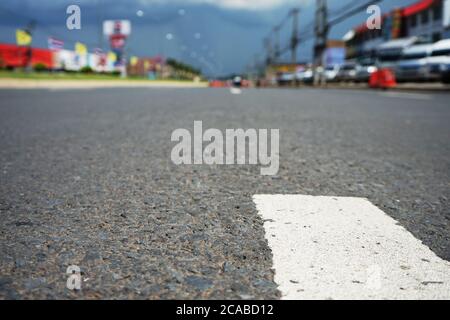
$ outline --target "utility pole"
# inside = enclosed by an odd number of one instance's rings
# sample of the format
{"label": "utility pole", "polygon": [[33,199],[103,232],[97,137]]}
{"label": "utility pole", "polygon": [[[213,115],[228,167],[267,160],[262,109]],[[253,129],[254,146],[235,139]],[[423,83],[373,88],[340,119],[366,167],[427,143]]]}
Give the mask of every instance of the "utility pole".
{"label": "utility pole", "polygon": [[298,33],[299,15],[300,10],[298,8],[294,8],[291,12],[292,17],[293,21],[293,27],[291,39],[291,50],[292,64],[295,66],[297,63],[297,47],[299,43]]}
{"label": "utility pole", "polygon": [[279,58],[281,53],[280,42],[280,31],[281,27],[280,25],[276,25],[273,30],[275,47],[274,54],[274,61],[275,63],[278,62],[278,58]]}
{"label": "utility pole", "polygon": [[103,20],[104,14],[103,16],[104,11],[103,2],[102,0],[97,0],[96,4],[97,6],[97,13],[98,33],[98,45],[99,49],[103,50]]}
{"label": "utility pole", "polygon": [[266,65],[268,66],[272,65],[273,61],[273,54],[272,45],[270,37],[269,37],[264,40],[264,45],[266,49],[267,54],[266,61]]}
{"label": "utility pole", "polygon": [[[328,22],[328,15],[327,0],[316,0],[316,7],[315,28],[315,32],[316,40],[314,48],[314,62],[317,72],[317,68],[321,68],[323,72],[323,58],[327,45],[329,27]],[[322,74],[318,74],[315,71],[315,82],[318,82],[317,76],[320,76],[322,79]]]}
{"label": "utility pole", "polygon": [[[384,0],[368,0],[364,3],[359,5],[340,16],[329,21],[328,20],[328,15],[327,0],[316,0],[315,34],[316,40],[314,48],[314,63],[316,67],[315,76],[315,84],[319,80],[323,83],[327,82],[323,73],[323,64],[324,54],[327,48],[328,34],[332,27],[357,14],[366,10],[368,6],[382,2]],[[319,73],[318,68],[322,69]],[[319,75],[321,79],[317,79]]]}
{"label": "utility pole", "polygon": [[[33,52],[31,43],[26,46],[25,61],[25,66],[26,72],[31,72],[33,67],[32,64],[32,56]],[[32,20],[28,23],[28,24],[24,31],[31,37],[33,36],[33,33],[36,27],[36,21]]]}
{"label": "utility pole", "polygon": [[259,78],[260,74],[259,56],[258,54],[255,54],[253,58],[254,63],[253,64],[254,76],[257,80]]}

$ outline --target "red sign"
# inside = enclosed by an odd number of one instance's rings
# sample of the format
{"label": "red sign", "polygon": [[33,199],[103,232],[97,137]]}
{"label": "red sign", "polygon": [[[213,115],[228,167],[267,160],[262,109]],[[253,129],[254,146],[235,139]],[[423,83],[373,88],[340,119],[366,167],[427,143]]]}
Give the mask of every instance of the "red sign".
{"label": "red sign", "polygon": [[111,48],[116,49],[122,49],[125,47],[126,41],[127,36],[120,34],[114,34],[110,36],[110,42]]}

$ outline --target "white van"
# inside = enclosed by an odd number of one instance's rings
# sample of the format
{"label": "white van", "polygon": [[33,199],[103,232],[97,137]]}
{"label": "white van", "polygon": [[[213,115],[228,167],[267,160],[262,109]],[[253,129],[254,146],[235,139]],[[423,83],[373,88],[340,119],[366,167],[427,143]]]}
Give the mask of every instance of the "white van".
{"label": "white van", "polygon": [[402,55],[400,61],[397,62],[395,69],[395,74],[398,81],[425,81],[432,80],[432,76],[430,72],[429,67],[428,60],[432,53],[433,45],[429,44],[421,44],[419,45],[414,45],[405,49],[404,50]]}
{"label": "white van", "polygon": [[447,40],[442,40],[434,44],[432,50],[431,57],[428,58],[429,69],[431,74],[436,77],[441,79],[445,82],[450,82],[450,39],[445,39]]}
{"label": "white van", "polygon": [[403,38],[391,40],[387,42],[383,43],[377,47],[376,51],[377,61],[377,65],[380,69],[383,68],[389,68],[394,69],[397,63],[401,58],[404,52],[404,50],[414,45],[419,41],[419,37],[411,37],[407,38]]}

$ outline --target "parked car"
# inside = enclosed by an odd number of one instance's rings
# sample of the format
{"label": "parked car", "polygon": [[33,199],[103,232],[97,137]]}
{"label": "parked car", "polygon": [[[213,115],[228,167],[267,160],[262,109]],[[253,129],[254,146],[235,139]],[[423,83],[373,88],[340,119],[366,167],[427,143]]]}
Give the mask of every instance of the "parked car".
{"label": "parked car", "polygon": [[337,80],[337,76],[339,72],[340,68],[340,66],[338,65],[335,65],[331,66],[327,66],[325,69],[325,77],[327,82],[333,82]]}
{"label": "parked car", "polygon": [[301,83],[308,84],[312,84],[314,81],[314,72],[312,68],[307,68],[297,73],[296,74],[296,79]]}
{"label": "parked car", "polygon": [[287,85],[293,83],[293,82],[295,79],[295,75],[294,73],[284,72],[286,73],[281,73],[279,74],[277,79],[278,85],[282,86],[283,85]]}
{"label": "parked car", "polygon": [[437,78],[441,80],[446,83],[450,83],[450,39],[445,39],[447,40],[442,40],[437,42],[433,45],[431,55],[428,59],[429,71],[433,78]]}
{"label": "parked car", "polygon": [[441,78],[442,82],[447,83],[445,84],[450,84],[450,64],[446,64],[448,65],[442,65],[441,68]]}
{"label": "parked car", "polygon": [[396,39],[385,42],[378,46],[376,50],[377,62],[377,66],[380,68],[386,68],[395,69],[396,65],[401,59],[405,50],[418,43],[421,40],[417,37],[410,37],[408,38],[404,38]]}
{"label": "parked car", "polygon": [[354,62],[346,62],[340,69],[337,75],[336,79],[339,81],[356,81],[356,77],[358,70],[358,65]]}
{"label": "parked car", "polygon": [[429,69],[428,58],[430,57],[432,50],[432,45],[428,44],[422,44],[420,45],[415,45],[405,49],[402,55],[401,59],[397,64],[395,68],[395,74],[398,81],[427,81],[433,79]]}
{"label": "parked car", "polygon": [[238,76],[235,76],[232,80],[232,86],[239,88],[242,86],[242,77]]}
{"label": "parked car", "polygon": [[368,82],[372,74],[378,70],[378,69],[375,62],[371,60],[369,60],[361,62],[357,69],[356,80],[358,82]]}

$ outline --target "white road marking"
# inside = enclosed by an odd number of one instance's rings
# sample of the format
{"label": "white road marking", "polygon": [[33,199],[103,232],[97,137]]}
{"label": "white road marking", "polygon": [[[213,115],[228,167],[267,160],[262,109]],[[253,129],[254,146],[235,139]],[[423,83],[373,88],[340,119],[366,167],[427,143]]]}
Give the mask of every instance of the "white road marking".
{"label": "white road marking", "polygon": [[230,90],[231,94],[238,95],[242,93],[242,90],[238,88],[231,87]]}
{"label": "white road marking", "polygon": [[438,257],[410,233],[389,216],[365,199],[357,198],[320,197],[297,195],[255,195],[253,198],[259,213],[265,221],[264,225],[268,242],[273,254],[275,278],[284,299],[446,299],[450,299],[450,263]]}
{"label": "white road marking", "polygon": [[92,91],[96,89],[98,88],[95,88],[81,87],[74,87],[76,86],[69,88],[59,87],[61,88],[54,87],[56,88],[48,88],[47,90],[51,92],[60,92],[76,90],[83,91]]}
{"label": "white road marking", "polygon": [[402,98],[420,100],[431,100],[432,98],[432,96],[427,94],[413,93],[401,92],[394,92],[390,91],[392,92],[383,92],[379,93],[381,96],[393,98]]}

